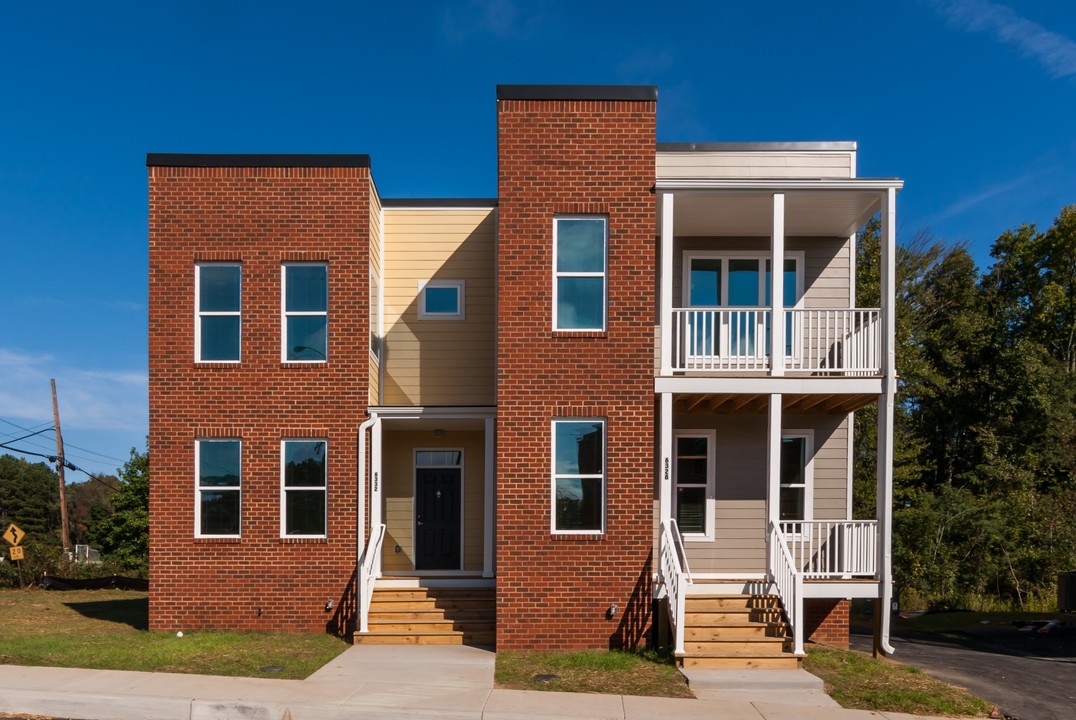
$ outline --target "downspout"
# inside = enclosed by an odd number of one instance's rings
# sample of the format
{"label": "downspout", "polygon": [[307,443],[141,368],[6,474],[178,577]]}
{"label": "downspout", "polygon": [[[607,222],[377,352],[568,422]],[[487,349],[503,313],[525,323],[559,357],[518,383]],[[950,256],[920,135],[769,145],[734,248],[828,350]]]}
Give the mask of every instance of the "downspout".
{"label": "downspout", "polygon": [[366,502],[366,452],[367,448],[366,433],[379,419],[375,415],[361,424],[358,431],[358,440],[357,463],[358,467],[357,490],[356,539],[356,606],[362,618],[362,611],[361,604],[365,602],[362,592],[364,585],[362,561],[366,549],[365,530]]}

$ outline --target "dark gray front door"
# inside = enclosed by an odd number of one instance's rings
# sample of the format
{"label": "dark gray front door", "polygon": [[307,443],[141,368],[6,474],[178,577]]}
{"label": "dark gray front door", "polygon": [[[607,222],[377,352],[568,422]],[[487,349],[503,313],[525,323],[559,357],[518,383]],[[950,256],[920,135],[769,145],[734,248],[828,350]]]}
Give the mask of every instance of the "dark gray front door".
{"label": "dark gray front door", "polygon": [[416,570],[460,570],[460,518],[461,468],[416,468],[415,560]]}

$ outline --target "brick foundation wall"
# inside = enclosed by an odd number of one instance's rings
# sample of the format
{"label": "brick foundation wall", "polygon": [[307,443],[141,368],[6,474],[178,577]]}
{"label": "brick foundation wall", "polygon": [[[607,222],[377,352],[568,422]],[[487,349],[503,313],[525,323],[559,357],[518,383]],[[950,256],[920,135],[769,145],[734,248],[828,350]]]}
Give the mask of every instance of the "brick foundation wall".
{"label": "brick foundation wall", "polygon": [[[633,646],[645,638],[651,620],[654,476],[653,465],[653,364],[655,220],[655,101],[649,100],[498,99],[499,226],[498,255],[497,645],[499,649],[559,649]],[[552,229],[556,214],[602,214],[608,218],[608,278],[607,329],[603,332],[552,332]],[[552,534],[551,529],[551,421],[565,416],[606,418],[606,485],[605,532],[597,536]],[[606,610],[615,603],[620,613],[607,619]]]}
{"label": "brick foundation wall", "polygon": [[[356,433],[368,407],[368,290],[369,204],[373,190],[368,167],[179,167],[150,165],[149,387],[150,425],[150,628],[156,630],[219,629],[309,631],[345,629],[355,608],[348,586],[354,573],[356,545]],[[194,362],[194,282],[196,261],[239,261],[242,265],[242,358],[239,364]],[[326,261],[329,281],[328,362],[319,365],[281,362],[281,263],[285,261]],[[195,439],[210,437],[242,438],[241,539],[195,539]],[[281,438],[310,437],[327,439],[327,539],[281,539]],[[323,609],[330,599],[336,607],[332,613]]]}
{"label": "brick foundation wall", "polygon": [[849,646],[850,600],[820,599],[805,599],[804,604],[804,638],[812,642],[845,649]]}

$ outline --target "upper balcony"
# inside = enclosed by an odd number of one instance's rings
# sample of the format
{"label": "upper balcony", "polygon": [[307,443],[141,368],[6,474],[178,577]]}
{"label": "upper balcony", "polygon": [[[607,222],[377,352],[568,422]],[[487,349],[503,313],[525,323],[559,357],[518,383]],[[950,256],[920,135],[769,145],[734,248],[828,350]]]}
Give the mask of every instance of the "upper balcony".
{"label": "upper balcony", "polygon": [[[881,391],[881,379],[895,375],[891,341],[895,328],[892,312],[895,283],[895,199],[901,180],[856,178],[854,143],[772,144],[658,145],[657,181],[660,282],[658,392],[856,392],[869,394]],[[872,217],[881,213],[881,293],[868,307],[857,307],[855,283],[856,232]],[[761,382],[780,377],[779,384]],[[782,268],[776,280],[774,267]]]}

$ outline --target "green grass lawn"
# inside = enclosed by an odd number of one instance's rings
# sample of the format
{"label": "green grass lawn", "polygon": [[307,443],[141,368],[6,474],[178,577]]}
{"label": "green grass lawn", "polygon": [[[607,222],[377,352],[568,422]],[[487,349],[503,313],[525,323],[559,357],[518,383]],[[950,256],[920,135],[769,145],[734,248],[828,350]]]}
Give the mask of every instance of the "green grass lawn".
{"label": "green grass lawn", "polygon": [[554,652],[514,652],[504,651],[497,654],[496,682],[499,687],[510,689],[615,694],[683,698],[693,697],[684,677],[678,672],[669,658],[647,651],[637,653],[608,651]]}
{"label": "green grass lawn", "polygon": [[304,678],[346,649],[347,642],[327,634],[299,634],[216,632],[186,632],[181,639],[174,634],[148,631],[148,600],[145,592],[107,590],[55,591],[33,590],[0,590],[0,664],[153,671],[253,677]]}
{"label": "green grass lawn", "polygon": [[828,693],[843,707],[888,712],[899,712],[924,715],[967,716],[986,717],[992,708],[989,704],[961,689],[931,678],[917,667],[877,659],[866,653],[813,646],[808,649],[803,668],[825,680]]}

